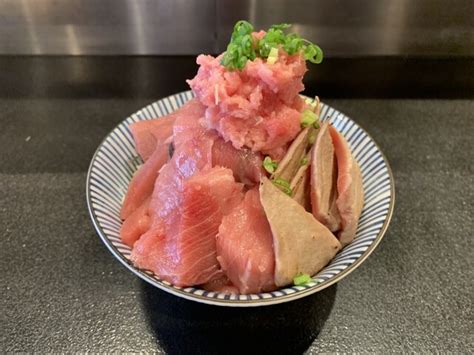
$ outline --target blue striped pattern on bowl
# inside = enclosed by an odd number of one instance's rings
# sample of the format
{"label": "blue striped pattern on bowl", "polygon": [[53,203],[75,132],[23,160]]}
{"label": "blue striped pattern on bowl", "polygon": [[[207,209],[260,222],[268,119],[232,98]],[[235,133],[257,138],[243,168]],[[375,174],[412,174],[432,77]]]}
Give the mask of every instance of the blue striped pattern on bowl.
{"label": "blue striped pattern on bowl", "polygon": [[341,251],[330,264],[313,277],[313,281],[305,285],[285,288],[273,292],[247,295],[228,295],[206,291],[194,287],[180,288],[161,280],[150,272],[135,268],[129,261],[131,251],[129,247],[122,243],[119,237],[121,222],[119,215],[120,208],[130,180],[134,173],[142,162],[136,152],[132,136],[128,126],[134,122],[160,117],[170,113],[193,97],[190,90],[157,101],[132,115],[116,127],[101,143],[92,159],[88,173],[86,190],[89,212],[95,228],[105,244],[117,259],[136,275],[157,287],[181,297],[209,304],[232,306],[254,306],[279,303],[300,298],[321,290],[336,282],[354,270],[372,252],[383,236],[390,220],[394,205],[394,183],[392,174],[387,161],[374,141],[364,130],[348,117],[323,103],[321,118],[330,122],[345,136],[361,169],[365,194],[365,204],[359,223],[355,240]]}

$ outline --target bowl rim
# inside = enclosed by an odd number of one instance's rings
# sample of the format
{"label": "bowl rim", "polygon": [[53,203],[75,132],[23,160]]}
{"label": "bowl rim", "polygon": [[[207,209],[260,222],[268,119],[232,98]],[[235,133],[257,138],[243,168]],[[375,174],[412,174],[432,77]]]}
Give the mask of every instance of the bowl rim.
{"label": "bowl rim", "polygon": [[[233,307],[252,307],[278,304],[299,299],[323,290],[344,278],[360,266],[376,248],[383,238],[387,230],[393,215],[395,203],[395,185],[394,176],[387,158],[378,144],[367,131],[350,117],[329,105],[322,102],[326,106],[343,115],[348,119],[354,122],[367,136],[372,141],[379,152],[386,166],[390,182],[390,202],[386,217],[380,231],[372,242],[360,257],[359,257],[345,269],[329,279],[294,293],[275,296],[271,298],[265,298],[241,300],[224,299],[212,298],[184,291],[184,288],[179,288],[173,285],[161,284],[153,277],[153,275],[135,267],[130,261],[126,259],[107,237],[101,227],[93,210],[92,204],[90,183],[92,171],[98,154],[105,142],[113,132],[117,129],[130,117],[145,108],[159,101],[189,92],[189,90],[176,93],[159,99],[154,101],[131,114],[121,121],[103,138],[93,154],[87,173],[86,180],[86,200],[89,214],[95,230],[103,242],[115,258],[119,260],[121,264],[134,274],[143,280],[162,290],[182,298],[193,301],[210,305]],[[310,98],[308,96],[300,95],[306,98]]]}

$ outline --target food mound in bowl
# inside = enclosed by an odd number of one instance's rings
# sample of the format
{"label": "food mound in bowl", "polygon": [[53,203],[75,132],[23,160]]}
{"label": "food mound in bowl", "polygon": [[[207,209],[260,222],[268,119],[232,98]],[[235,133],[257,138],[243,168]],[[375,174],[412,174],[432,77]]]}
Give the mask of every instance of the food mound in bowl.
{"label": "food mound in bowl", "polygon": [[340,249],[353,240],[364,201],[361,173],[344,138],[331,124],[319,122],[320,103],[318,99],[308,103],[298,94],[304,89],[303,80],[307,61],[318,63],[323,59],[319,47],[287,31],[288,25],[274,25],[267,31],[255,32],[249,22],[239,21],[236,25],[226,52],[216,57],[201,54],[196,60],[200,66],[196,76],[188,82],[196,97],[166,117],[134,123],[130,126],[138,153],[144,162],[131,180],[121,211],[121,240],[132,248],[131,261],[139,268],[149,270],[160,278],[180,287],[198,286],[208,290],[227,293],[246,294],[270,291],[292,284],[302,285],[329,263]]}

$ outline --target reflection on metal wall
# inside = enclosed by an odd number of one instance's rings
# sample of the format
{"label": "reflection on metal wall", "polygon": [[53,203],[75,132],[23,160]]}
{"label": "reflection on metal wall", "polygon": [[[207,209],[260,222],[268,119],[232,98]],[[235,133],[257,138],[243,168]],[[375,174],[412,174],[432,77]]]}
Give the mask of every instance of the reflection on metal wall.
{"label": "reflection on metal wall", "polygon": [[0,54],[67,54],[76,55],[99,54],[186,54],[203,51],[210,52],[215,51],[216,39],[215,31],[216,25],[216,11],[215,0],[69,0],[65,1],[49,0],[0,0]]}
{"label": "reflection on metal wall", "polygon": [[474,0],[353,0],[297,0],[293,1],[285,0],[219,0],[218,4],[219,48],[224,48],[233,23],[239,18],[248,18],[259,27],[265,28],[274,23],[286,22],[295,24],[295,29],[305,37],[315,41],[331,56],[378,55],[474,55]]}
{"label": "reflection on metal wall", "polygon": [[284,22],[293,23],[297,31],[321,45],[328,56],[381,55],[393,55],[474,56],[474,1],[469,0],[365,0],[134,0],[0,0],[0,54],[66,54],[77,55],[100,54],[194,54],[202,52],[214,53],[225,48],[233,23],[239,19],[248,19],[259,28],[265,28],[274,23]]}

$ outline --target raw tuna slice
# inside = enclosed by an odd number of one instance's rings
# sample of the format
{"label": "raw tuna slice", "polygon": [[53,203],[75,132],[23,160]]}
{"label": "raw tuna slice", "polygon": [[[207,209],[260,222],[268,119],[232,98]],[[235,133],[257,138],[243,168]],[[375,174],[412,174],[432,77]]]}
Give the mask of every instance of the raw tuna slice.
{"label": "raw tuna slice", "polygon": [[256,293],[264,291],[270,291],[275,289],[274,278],[275,258],[272,243],[272,234],[260,201],[258,189],[252,189],[247,192],[243,201],[236,207],[222,221],[217,238],[217,252],[219,262],[229,278],[242,294]]}
{"label": "raw tuna slice", "polygon": [[221,220],[226,213],[240,202],[242,185],[235,182],[231,170],[224,168],[213,168],[204,172],[200,172],[186,180],[183,184],[181,202],[160,225],[155,224],[153,228],[141,237],[135,244],[132,254],[132,260],[138,267],[150,270],[163,279],[178,286],[188,286],[206,283],[222,275],[216,253],[216,237]]}
{"label": "raw tuna slice", "polygon": [[346,140],[334,127],[330,126],[329,130],[334,146],[338,169],[337,186],[338,196],[336,202],[337,207],[341,217],[342,225],[342,229],[338,235],[340,241],[343,246],[348,244],[354,239],[356,232],[360,215],[364,204],[364,194],[360,169],[357,163],[352,156],[350,149]]}
{"label": "raw tuna slice", "polygon": [[216,132],[208,129],[202,126],[201,121],[197,115],[204,112],[203,106],[195,99],[192,104],[194,115],[180,115],[176,120],[173,129],[173,143],[175,148],[197,137],[204,137],[213,141],[212,154],[212,166],[221,166],[226,167],[232,170],[237,181],[244,183],[247,185],[253,185],[258,182],[263,171],[261,154],[253,152],[248,149],[235,149],[230,142],[226,142],[218,136]]}
{"label": "raw tuna slice", "polygon": [[158,119],[140,121],[130,126],[134,139],[137,151],[145,162],[151,155],[158,144],[166,144],[171,140],[170,136],[172,136],[175,122],[178,118],[185,117],[197,122],[202,116],[203,118],[205,108],[196,99],[192,99],[175,111],[168,115]]}
{"label": "raw tuna slice", "polygon": [[316,219],[327,227],[333,232],[339,230],[341,225],[341,219],[336,205],[337,191],[336,181],[337,179],[337,164],[334,151],[334,147],[331,136],[329,132],[329,123],[323,123],[321,127],[312,151],[311,166],[311,196],[312,212]]}
{"label": "raw tuna slice", "polygon": [[199,131],[192,139],[187,141],[179,146],[177,146],[172,158],[161,170],[159,175],[156,179],[152,197],[150,204],[150,213],[153,225],[160,224],[172,213],[178,208],[181,203],[183,187],[184,181],[198,172],[211,167],[212,159],[212,150],[213,140],[209,137],[205,131]]}
{"label": "raw tuna slice", "polygon": [[[205,113],[205,107],[196,99],[192,99],[185,104],[180,110],[180,114],[176,115],[176,119],[173,128],[173,143],[175,147],[179,147],[182,143],[190,140],[197,135],[201,135],[207,130],[202,126],[201,121]],[[216,135],[212,132],[209,132],[210,135]]]}
{"label": "raw tuna slice", "polygon": [[143,204],[124,221],[121,227],[120,232],[120,237],[123,242],[129,246],[132,247],[134,243],[138,240],[140,236],[148,230],[150,226],[150,217],[148,213],[150,198],[148,198]]}
{"label": "raw tuna slice", "polygon": [[[159,119],[169,123],[161,127],[162,133],[158,128],[155,133],[155,140],[144,138],[142,145],[149,147],[155,143],[155,151],[145,163],[138,171],[130,183],[121,211],[121,218],[125,219],[139,207],[152,193],[159,173],[169,158],[169,148],[168,143],[172,140],[171,133],[174,128],[173,123],[185,120],[191,122],[197,122],[200,116],[204,111],[203,106],[196,100],[191,100],[176,111],[164,118]],[[194,149],[194,152],[187,151],[191,156],[182,158],[188,162],[188,165],[182,167],[182,169],[190,169],[194,171],[190,166],[192,160],[206,160],[206,163],[210,163],[210,149],[212,141],[206,139],[200,144],[194,144],[188,145],[188,149]],[[194,143],[207,133],[203,130],[191,130],[193,133],[193,137],[189,137],[188,141],[193,141]],[[200,149],[206,145],[208,141],[208,147],[209,157],[205,158],[197,155],[206,153]],[[139,137],[146,137],[146,135],[137,135],[137,147],[141,146]],[[145,126],[140,128],[137,132],[141,131]],[[192,172],[188,172],[188,176],[192,175]]]}
{"label": "raw tuna slice", "polygon": [[201,288],[207,291],[218,292],[226,294],[239,294],[239,290],[232,283],[228,278],[226,275],[222,275],[222,276],[202,285],[201,284]]}
{"label": "raw tuna slice", "polygon": [[232,170],[236,180],[250,186],[252,186],[259,182],[260,176],[264,173],[262,165],[262,156],[258,153],[253,152],[248,149],[236,150],[230,142],[226,142],[222,139],[217,137],[214,142],[212,153],[212,162],[213,166],[221,166],[226,167]]}
{"label": "raw tuna slice", "polygon": [[130,183],[121,210],[121,218],[124,220],[128,218],[132,213],[136,211],[153,192],[154,185],[160,170],[167,161],[168,159],[168,146],[161,144],[156,147],[155,151],[147,161],[137,170]]}
{"label": "raw tuna slice", "polygon": [[149,159],[158,144],[164,144],[169,139],[172,134],[173,126],[175,119],[175,113],[162,118],[150,120],[140,121],[130,125],[130,129],[134,138],[136,149],[141,158],[145,161]]}

